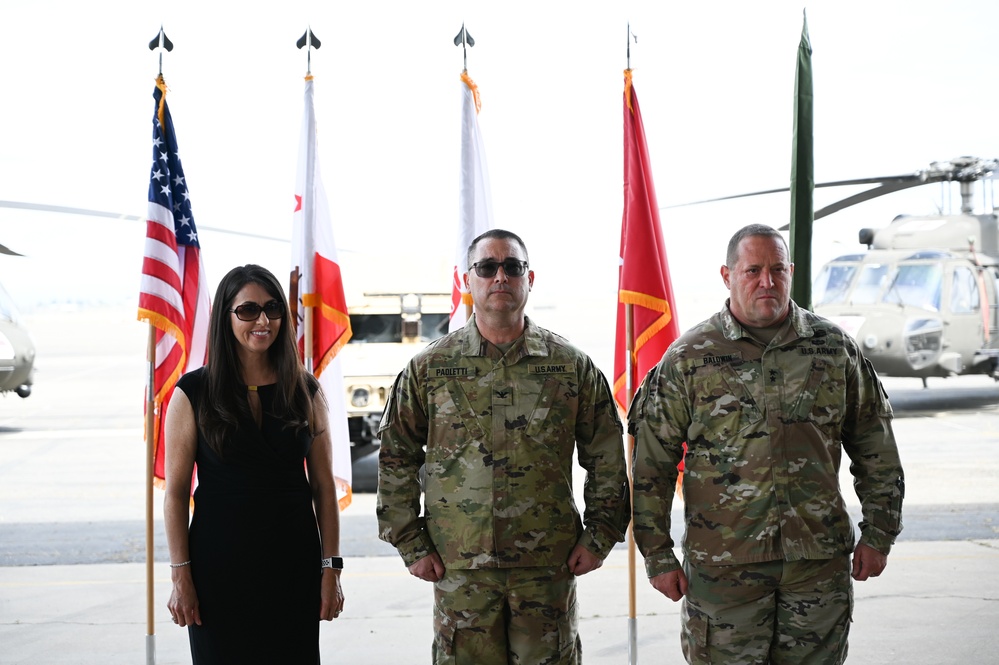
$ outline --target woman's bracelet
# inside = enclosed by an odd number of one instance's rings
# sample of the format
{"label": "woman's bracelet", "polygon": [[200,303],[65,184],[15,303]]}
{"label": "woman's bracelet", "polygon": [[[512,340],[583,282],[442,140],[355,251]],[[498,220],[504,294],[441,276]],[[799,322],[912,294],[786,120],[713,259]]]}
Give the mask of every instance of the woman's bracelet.
{"label": "woman's bracelet", "polygon": [[178,568],[186,566],[191,564],[190,560],[187,561],[179,563],[171,563],[168,565],[172,568]]}

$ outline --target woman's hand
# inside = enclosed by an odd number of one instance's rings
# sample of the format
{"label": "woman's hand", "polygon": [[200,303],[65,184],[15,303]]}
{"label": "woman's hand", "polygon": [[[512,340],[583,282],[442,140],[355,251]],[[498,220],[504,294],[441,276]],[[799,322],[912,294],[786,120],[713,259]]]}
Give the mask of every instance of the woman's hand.
{"label": "woman's hand", "polygon": [[331,621],[339,616],[343,609],[344,603],[344,597],[340,583],[340,570],[326,568],[322,570],[320,620],[324,620]]}
{"label": "woman's hand", "polygon": [[202,624],[198,599],[189,566],[173,569],[173,589],[168,604],[168,608],[174,623],[181,627],[195,624],[200,626]]}

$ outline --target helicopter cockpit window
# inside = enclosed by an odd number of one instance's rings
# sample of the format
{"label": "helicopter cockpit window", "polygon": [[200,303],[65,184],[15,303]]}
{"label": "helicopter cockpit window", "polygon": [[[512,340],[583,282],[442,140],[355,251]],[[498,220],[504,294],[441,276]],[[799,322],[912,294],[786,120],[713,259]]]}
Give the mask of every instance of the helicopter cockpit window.
{"label": "helicopter cockpit window", "polygon": [[943,271],[941,264],[937,263],[922,263],[904,264],[899,265],[897,270],[882,300],[885,303],[905,305],[936,312],[940,311]]}
{"label": "helicopter cockpit window", "polygon": [[831,263],[824,266],[813,286],[813,301],[815,305],[837,304],[845,302],[850,285],[860,263]]}
{"label": "helicopter cockpit window", "polygon": [[951,312],[956,313],[970,313],[980,310],[980,299],[978,287],[974,273],[969,268],[962,266],[957,266],[954,271],[951,293]]}
{"label": "helicopter cockpit window", "polygon": [[858,278],[856,286],[850,298],[851,304],[864,305],[869,305],[877,302],[887,278],[889,266],[885,264],[869,264],[864,266]]}

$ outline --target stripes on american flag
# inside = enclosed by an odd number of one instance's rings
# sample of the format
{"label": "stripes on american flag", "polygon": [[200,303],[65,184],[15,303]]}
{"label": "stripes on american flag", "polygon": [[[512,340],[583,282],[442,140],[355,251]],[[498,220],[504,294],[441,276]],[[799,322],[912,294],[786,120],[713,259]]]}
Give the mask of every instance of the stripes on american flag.
{"label": "stripes on american flag", "polygon": [[154,90],[153,145],[148,201],[147,228],[140,288],[138,319],[149,323],[157,329],[153,386],[155,409],[154,448],[154,480],[160,484],[164,477],[164,451],[161,445],[163,420],[174,386],[181,375],[203,365],[206,359],[210,304],[196,226],[193,218],[190,197],[180,159],[171,116],[166,103],[166,85],[161,75]]}

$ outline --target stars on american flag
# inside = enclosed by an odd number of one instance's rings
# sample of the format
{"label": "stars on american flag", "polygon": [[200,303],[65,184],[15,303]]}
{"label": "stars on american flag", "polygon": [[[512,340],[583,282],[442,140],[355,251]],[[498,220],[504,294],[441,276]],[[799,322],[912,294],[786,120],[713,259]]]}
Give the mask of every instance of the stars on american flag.
{"label": "stars on american flag", "polygon": [[191,207],[191,199],[178,153],[176,139],[171,135],[173,130],[172,121],[167,123],[167,130],[165,134],[158,118],[154,118],[153,147],[154,160],[151,168],[149,196],[150,202],[157,204],[173,213],[177,244],[199,247],[198,237]]}

